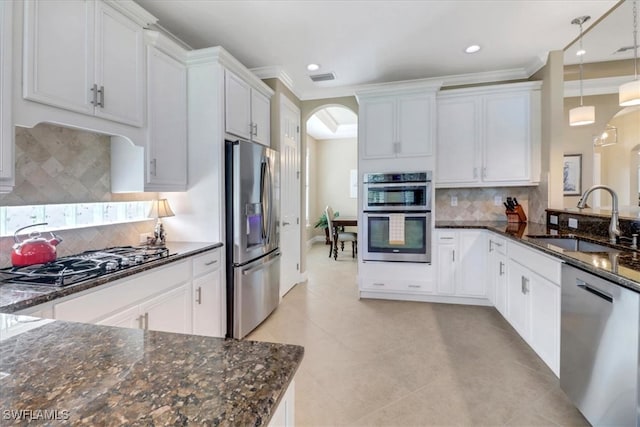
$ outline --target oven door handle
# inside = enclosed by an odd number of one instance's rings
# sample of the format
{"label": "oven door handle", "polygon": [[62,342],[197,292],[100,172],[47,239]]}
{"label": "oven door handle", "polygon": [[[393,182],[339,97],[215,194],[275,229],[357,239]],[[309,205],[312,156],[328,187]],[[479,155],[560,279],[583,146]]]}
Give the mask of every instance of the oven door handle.
{"label": "oven door handle", "polygon": [[391,188],[400,187],[412,188],[419,187],[425,187],[425,188],[429,186],[431,182],[429,181],[421,181],[419,182],[413,182],[391,183],[364,183],[366,187],[370,189],[378,188],[393,187]]}

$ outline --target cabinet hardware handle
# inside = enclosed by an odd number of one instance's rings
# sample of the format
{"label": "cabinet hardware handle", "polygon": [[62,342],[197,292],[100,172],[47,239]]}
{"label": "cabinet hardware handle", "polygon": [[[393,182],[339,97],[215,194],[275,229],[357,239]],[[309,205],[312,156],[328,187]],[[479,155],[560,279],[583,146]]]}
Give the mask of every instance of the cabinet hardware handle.
{"label": "cabinet hardware handle", "polygon": [[201,297],[202,290],[200,286],[199,286],[196,291],[196,301],[199,306],[202,302]]}
{"label": "cabinet hardware handle", "polygon": [[283,221],[283,226],[290,225],[290,223],[285,221],[284,223]]}
{"label": "cabinet hardware handle", "polygon": [[155,177],[156,175],[157,177],[157,160],[158,159],[154,158],[150,160],[151,170],[151,175]]}
{"label": "cabinet hardware handle", "polygon": [[452,240],[455,238],[451,237],[440,237],[440,240]]}
{"label": "cabinet hardware handle", "polygon": [[409,288],[421,288],[421,285],[408,285]]}
{"label": "cabinet hardware handle", "polygon": [[473,177],[474,179],[478,178],[478,169],[479,168],[475,167],[473,169]]}
{"label": "cabinet hardware handle", "polygon": [[213,261],[209,261],[204,263],[206,267],[207,266],[212,265],[218,262],[216,261],[218,260],[211,260]]}
{"label": "cabinet hardware handle", "polygon": [[97,84],[93,84],[93,85],[90,89],[90,90],[92,93],[92,99],[90,103],[95,106],[99,105],[98,104],[98,100],[97,99],[98,93]]}
{"label": "cabinet hardware handle", "polygon": [[482,177],[483,179],[486,178],[486,174],[487,176],[486,172],[487,168],[485,167],[483,167],[482,170]]}
{"label": "cabinet hardware handle", "polygon": [[145,325],[144,328],[145,330],[149,330],[149,315],[147,311],[144,315],[144,321]]}
{"label": "cabinet hardware handle", "polygon": [[253,136],[257,136],[258,134],[258,127],[257,123],[254,123],[252,126],[253,132]]}
{"label": "cabinet hardware handle", "polygon": [[501,260],[499,263],[499,274],[501,277],[504,273],[504,264]]}
{"label": "cabinet hardware handle", "polygon": [[383,283],[374,283],[371,285],[376,286],[385,286],[385,284]]}
{"label": "cabinet hardware handle", "polygon": [[104,108],[105,104],[105,91],[104,86],[100,86],[100,89],[97,91],[100,95],[98,106]]}
{"label": "cabinet hardware handle", "polygon": [[453,250],[452,253],[452,262],[455,262],[455,250]]}
{"label": "cabinet hardware handle", "polygon": [[529,279],[524,276],[521,276],[521,292],[526,295],[529,291],[528,287]]}
{"label": "cabinet hardware handle", "polygon": [[493,245],[494,243],[491,239],[489,242],[489,252],[493,252]]}
{"label": "cabinet hardware handle", "polygon": [[137,320],[138,320],[139,325],[139,329],[144,329],[144,316],[142,315],[140,315]]}

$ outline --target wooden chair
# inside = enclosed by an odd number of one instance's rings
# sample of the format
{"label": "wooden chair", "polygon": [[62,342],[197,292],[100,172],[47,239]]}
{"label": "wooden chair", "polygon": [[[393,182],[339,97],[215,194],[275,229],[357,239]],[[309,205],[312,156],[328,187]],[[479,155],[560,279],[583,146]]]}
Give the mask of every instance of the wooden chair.
{"label": "wooden chair", "polygon": [[330,241],[331,241],[329,256],[330,258],[333,251],[334,260],[337,260],[338,247],[338,243],[341,243],[342,249],[344,251],[344,242],[350,241],[352,244],[352,256],[354,259],[357,252],[357,233],[353,232],[346,232],[338,229],[333,225],[334,215],[333,210],[329,205],[325,209],[325,213],[329,230]]}

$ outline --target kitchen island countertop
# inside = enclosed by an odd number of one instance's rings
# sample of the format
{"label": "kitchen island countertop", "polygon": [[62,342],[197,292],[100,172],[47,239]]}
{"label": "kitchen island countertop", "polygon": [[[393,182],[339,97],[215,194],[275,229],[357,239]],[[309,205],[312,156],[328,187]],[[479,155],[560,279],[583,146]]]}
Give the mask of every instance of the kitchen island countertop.
{"label": "kitchen island countertop", "polygon": [[[552,234],[550,229],[544,224],[534,223],[508,223],[504,221],[436,221],[435,228],[442,229],[450,228],[455,229],[486,229],[539,250],[547,254],[558,258],[566,263],[596,275],[617,284],[640,293],[640,252],[621,245],[613,245],[621,251],[610,253],[598,252],[580,252],[567,250],[550,244],[542,243],[529,236],[546,236]],[[606,239],[580,235],[580,237],[600,244],[609,245]]]}
{"label": "kitchen island countertop", "polygon": [[[11,313],[89,289],[157,267],[221,247],[223,243],[203,242],[167,242],[166,246],[169,250],[169,257],[134,266],[64,287],[41,286],[14,284],[0,284],[0,313]],[[2,273],[0,273],[0,279],[2,279]]]}
{"label": "kitchen island countertop", "polygon": [[0,414],[2,425],[25,424],[30,420],[40,424],[51,424],[52,418],[69,425],[227,425],[260,426],[268,423],[303,359],[304,348],[300,346],[187,335],[39,319],[0,313]]}

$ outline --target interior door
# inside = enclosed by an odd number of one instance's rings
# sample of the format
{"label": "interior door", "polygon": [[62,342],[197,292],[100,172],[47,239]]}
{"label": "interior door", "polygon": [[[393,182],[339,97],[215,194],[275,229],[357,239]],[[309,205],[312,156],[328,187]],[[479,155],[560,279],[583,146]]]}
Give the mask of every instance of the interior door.
{"label": "interior door", "polygon": [[281,143],[280,147],[281,183],[281,246],[282,252],[280,297],[286,294],[299,280],[299,272],[301,243],[300,220],[300,140],[299,135],[300,113],[297,107],[290,102],[285,96],[281,94]]}

